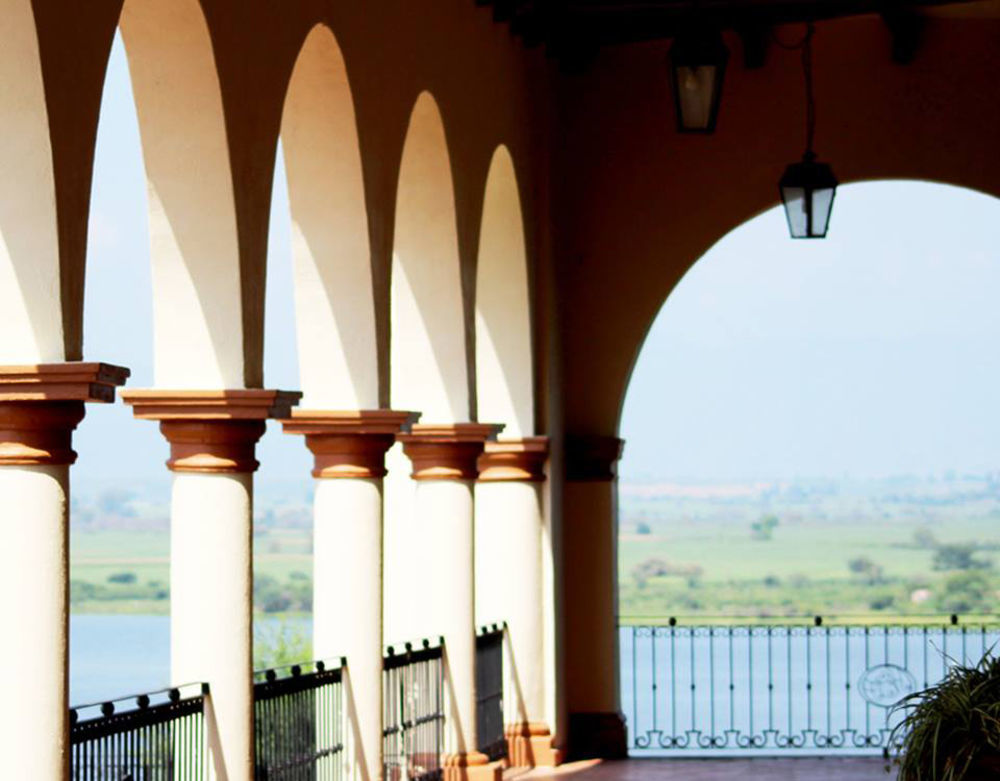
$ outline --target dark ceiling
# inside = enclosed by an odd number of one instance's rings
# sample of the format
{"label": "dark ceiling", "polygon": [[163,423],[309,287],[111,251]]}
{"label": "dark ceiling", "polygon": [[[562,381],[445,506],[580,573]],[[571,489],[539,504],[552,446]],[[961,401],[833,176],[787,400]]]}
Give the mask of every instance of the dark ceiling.
{"label": "dark ceiling", "polygon": [[820,20],[863,14],[881,14],[898,40],[894,47],[894,58],[906,60],[906,47],[913,47],[920,27],[921,7],[963,1],[956,0],[746,0],[475,0],[477,5],[491,8],[495,22],[508,24],[512,32],[528,46],[544,45],[552,55],[568,61],[587,60],[602,46],[671,38],[680,30],[693,26],[705,26],[736,31],[742,35],[749,55],[747,64],[753,67],[755,51],[763,46],[770,28],[779,24]]}

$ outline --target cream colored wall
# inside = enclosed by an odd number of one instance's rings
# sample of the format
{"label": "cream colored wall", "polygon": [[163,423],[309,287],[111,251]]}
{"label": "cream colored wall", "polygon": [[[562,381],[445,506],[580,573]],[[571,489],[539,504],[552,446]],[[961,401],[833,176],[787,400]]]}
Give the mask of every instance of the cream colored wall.
{"label": "cream colored wall", "polygon": [[352,95],[343,57],[330,29],[322,24],[311,31],[298,58],[286,98],[281,131],[292,214],[297,331],[304,409],[375,409],[379,406],[378,364],[371,256],[360,151]]}
{"label": "cream colored wall", "polygon": [[524,225],[514,164],[507,147],[501,146],[495,151],[486,183],[476,285],[476,379],[478,418],[483,421],[505,424],[503,438],[534,435],[534,390],[531,318],[527,261],[524,239]]}
{"label": "cream colored wall", "polygon": [[128,57],[141,135],[149,190],[151,255],[153,269],[155,378],[158,387],[184,389],[243,388],[244,374],[239,244],[225,118],[210,33],[197,0],[128,0],[122,12],[121,27]]}
{"label": "cream colored wall", "polygon": [[464,314],[452,172],[444,126],[437,103],[429,93],[423,91],[414,106],[401,163],[397,197],[391,285],[391,406],[401,410],[419,410],[425,422],[444,423],[467,421],[470,415]]}
{"label": "cream colored wall", "polygon": [[0,104],[3,108],[3,131],[0,135],[0,291],[0,363],[13,364],[61,361],[64,357],[59,251],[52,152],[38,41],[30,0],[4,0],[0,8],[0,36],[5,43],[0,49]]}

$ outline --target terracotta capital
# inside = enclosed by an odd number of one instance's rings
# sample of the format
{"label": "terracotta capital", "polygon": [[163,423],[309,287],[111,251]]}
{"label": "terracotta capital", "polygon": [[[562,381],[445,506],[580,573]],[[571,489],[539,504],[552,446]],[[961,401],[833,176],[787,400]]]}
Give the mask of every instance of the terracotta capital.
{"label": "terracotta capital", "polygon": [[290,416],[281,420],[285,433],[304,435],[307,446],[314,456],[313,476],[322,479],[376,479],[386,476],[385,454],[395,441],[396,435],[401,431],[408,430],[418,417],[417,413],[386,410],[356,411],[320,411],[295,409]]}
{"label": "terracotta capital", "polygon": [[107,403],[114,400],[116,387],[122,385],[129,375],[129,369],[100,363],[70,362],[55,364],[0,366],[0,466],[24,466],[69,465],[76,461],[77,455],[72,448],[72,433],[83,418],[85,402]]}
{"label": "terracotta capital", "polygon": [[412,478],[416,480],[475,480],[478,475],[478,458],[482,454],[486,441],[496,437],[503,426],[491,424],[469,423],[450,424],[414,424],[409,434],[402,434],[397,437],[413,465]]}
{"label": "terracotta capital", "polygon": [[569,435],[565,441],[565,467],[567,480],[581,482],[610,481],[616,478],[616,463],[621,457],[624,445],[624,441],[616,437],[591,435],[587,436]]}
{"label": "terracotta capital", "polygon": [[504,439],[493,442],[487,442],[483,453],[478,459],[479,482],[545,482],[544,466],[549,452],[548,437],[527,437],[518,439]]}
{"label": "terracotta capital", "polygon": [[136,418],[160,421],[161,431],[171,446],[171,456],[166,465],[174,472],[197,473],[247,473],[256,471],[259,465],[255,457],[255,445],[265,431],[267,418],[290,416],[291,408],[300,398],[300,393],[274,390],[138,390],[122,393],[123,400],[132,407]]}

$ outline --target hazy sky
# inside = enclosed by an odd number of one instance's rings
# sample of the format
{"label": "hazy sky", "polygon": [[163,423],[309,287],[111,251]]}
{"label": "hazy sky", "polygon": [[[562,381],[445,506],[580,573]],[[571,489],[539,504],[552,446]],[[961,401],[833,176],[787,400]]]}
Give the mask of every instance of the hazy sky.
{"label": "hazy sky", "polygon": [[[1000,306],[1000,202],[982,195],[940,185],[884,182],[844,186],[838,193],[828,240],[791,242],[779,209],[772,210],[727,235],[695,266],[670,297],[651,330],[629,388],[621,429],[627,442],[622,471],[624,479],[732,479],[851,474],[855,475],[1000,469],[1000,416],[994,414],[1000,381]],[[115,40],[98,139],[91,223],[85,323],[85,357],[130,366],[132,388],[152,384],[152,316],[145,187],[137,125],[121,43]],[[167,489],[166,446],[153,423],[134,421],[125,407],[91,407],[75,441],[81,458],[74,472],[75,490],[85,492],[112,483],[141,480],[146,490]],[[298,387],[293,328],[289,216],[280,154],[272,214],[265,339],[265,377],[268,387]],[[260,448],[260,487],[271,491],[284,482],[309,490],[309,459],[301,440],[282,435],[273,423]]]}

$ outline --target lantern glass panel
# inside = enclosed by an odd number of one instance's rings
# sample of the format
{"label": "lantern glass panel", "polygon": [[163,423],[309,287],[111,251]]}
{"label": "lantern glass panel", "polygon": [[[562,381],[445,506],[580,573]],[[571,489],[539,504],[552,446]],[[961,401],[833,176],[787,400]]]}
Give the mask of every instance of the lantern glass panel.
{"label": "lantern glass panel", "polygon": [[792,238],[822,238],[826,235],[836,189],[838,183],[829,165],[817,162],[810,152],[801,163],[794,163],[788,166],[779,184],[780,192]]}
{"label": "lantern glass panel", "polygon": [[720,69],[713,65],[676,66],[676,80],[677,98],[680,115],[680,123],[684,130],[709,130],[714,123],[714,110],[717,105],[716,93],[719,88]]}
{"label": "lantern glass panel", "polygon": [[783,187],[782,192],[782,197],[791,236],[795,238],[804,238],[808,235],[809,221],[807,210],[807,191],[800,187]]}
{"label": "lantern glass panel", "polygon": [[835,192],[835,188],[823,188],[814,191],[812,195],[812,218],[811,233],[812,237],[821,238],[826,236],[830,219]]}

